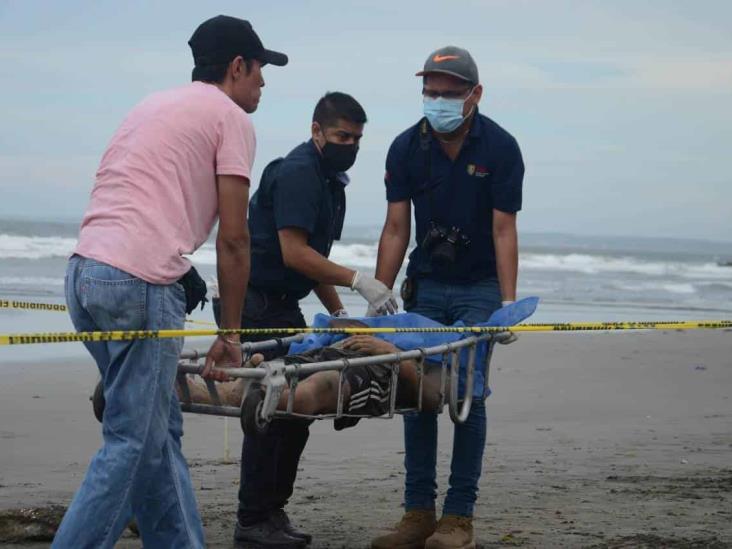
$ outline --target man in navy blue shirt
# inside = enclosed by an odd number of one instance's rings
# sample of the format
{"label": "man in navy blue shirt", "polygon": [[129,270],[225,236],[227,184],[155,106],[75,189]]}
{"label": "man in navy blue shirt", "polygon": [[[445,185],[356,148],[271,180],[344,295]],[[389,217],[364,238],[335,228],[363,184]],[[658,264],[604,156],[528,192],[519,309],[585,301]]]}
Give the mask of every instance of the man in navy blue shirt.
{"label": "man in navy blue shirt", "polygon": [[[409,257],[406,280],[402,287],[405,310],[422,314],[447,325],[460,320],[468,325],[487,320],[493,311],[515,300],[518,256],[516,214],[521,208],[524,167],[517,141],[495,122],[477,112],[482,91],[475,62],[467,50],[451,46],[433,52],[418,75],[423,77],[424,118],[394,139],[387,156],[385,181],[388,204],[387,217],[380,240],[376,277],[391,288],[403,262],[410,239],[412,204],[416,227],[416,246]],[[435,517],[437,418],[433,412],[405,415],[405,515],[392,531],[371,541],[373,548],[418,547],[437,549],[475,547],[472,523],[486,435],[485,404],[483,398],[475,398],[467,422],[455,426],[450,482],[439,523]]]}
{"label": "man in navy blue shirt", "polygon": [[[332,91],[320,99],[316,106],[311,127],[312,139],[296,147],[284,158],[274,160],[264,170],[259,187],[250,201],[248,222],[251,241],[251,269],[242,322],[245,328],[306,327],[298,302],[313,290],[332,316],[347,316],[334,286],[349,287],[363,296],[370,308],[384,313],[395,312],[397,305],[391,290],[374,278],[332,262],[328,258],[334,240],[340,239],[346,209],[345,188],[349,181],[346,172],[355,161],[366,118],[363,108],[352,96]],[[291,525],[284,508],[292,493],[300,457],[309,435],[309,422],[294,420],[273,421],[266,435],[245,436],[243,443],[238,518],[234,539],[251,547],[297,548],[308,544],[312,537],[299,531]]]}

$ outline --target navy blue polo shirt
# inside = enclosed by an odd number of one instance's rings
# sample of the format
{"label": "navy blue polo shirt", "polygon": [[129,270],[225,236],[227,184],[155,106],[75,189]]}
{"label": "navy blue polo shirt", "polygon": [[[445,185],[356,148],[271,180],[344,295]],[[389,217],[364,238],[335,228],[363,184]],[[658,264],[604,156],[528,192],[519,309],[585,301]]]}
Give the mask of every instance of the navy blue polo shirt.
{"label": "navy blue polo shirt", "polygon": [[[430,278],[449,283],[468,283],[496,276],[495,250],[492,235],[493,208],[510,214],[521,210],[524,166],[519,146],[510,134],[489,118],[476,113],[459,155],[454,162],[446,155],[424,119],[398,136],[391,145],[387,156],[385,181],[387,201],[392,202],[411,200],[414,205],[417,245],[410,255],[407,272],[409,276]],[[431,220],[448,229],[458,227],[470,240],[468,247],[459,251],[454,265],[442,269],[432,265],[428,253],[420,246],[430,225]]]}
{"label": "navy blue polo shirt", "polygon": [[262,175],[259,187],[252,197],[249,206],[249,226],[251,242],[251,262],[250,285],[264,290],[286,294],[290,297],[301,300],[319,283],[284,265],[277,230],[292,227],[305,230],[308,235],[308,245],[325,257],[329,255],[333,241],[340,240],[345,212],[344,173],[332,173],[325,167],[315,144],[311,140],[296,147],[284,158],[277,159],[268,164]]}

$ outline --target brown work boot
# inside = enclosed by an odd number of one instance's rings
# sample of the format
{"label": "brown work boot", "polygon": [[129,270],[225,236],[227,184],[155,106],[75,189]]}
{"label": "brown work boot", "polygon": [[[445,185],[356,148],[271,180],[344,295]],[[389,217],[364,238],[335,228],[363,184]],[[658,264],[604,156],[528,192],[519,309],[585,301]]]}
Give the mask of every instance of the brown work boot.
{"label": "brown work boot", "polygon": [[444,515],[437,524],[435,532],[427,539],[424,545],[425,549],[475,549],[476,545],[473,533],[472,518],[468,517],[453,515]]}
{"label": "brown work boot", "polygon": [[435,510],[412,510],[406,512],[399,523],[394,526],[388,533],[373,539],[371,543],[371,549],[423,549],[426,539],[435,532],[436,523]]}

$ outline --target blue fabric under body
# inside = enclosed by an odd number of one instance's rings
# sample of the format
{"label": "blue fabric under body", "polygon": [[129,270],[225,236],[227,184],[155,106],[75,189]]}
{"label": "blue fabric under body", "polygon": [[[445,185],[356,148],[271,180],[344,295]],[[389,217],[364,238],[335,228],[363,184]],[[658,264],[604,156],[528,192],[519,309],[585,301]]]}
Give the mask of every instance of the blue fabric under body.
{"label": "blue fabric under body", "polygon": [[[403,350],[410,350],[431,347],[457,341],[471,336],[473,334],[456,332],[442,333],[395,333],[373,334],[377,337],[389,342]],[[539,301],[539,297],[529,297],[496,310],[487,321],[476,326],[513,326],[523,321],[534,313]],[[424,316],[413,313],[401,313],[393,315],[373,317],[360,317],[356,319],[373,328],[387,327],[400,328],[429,328],[445,326]],[[325,334],[308,334],[302,342],[290,344],[289,354],[295,354],[330,345],[340,340],[347,338],[348,334],[323,333]],[[477,346],[476,369],[474,378],[473,397],[484,398],[490,394],[490,389],[485,386],[484,366],[488,347],[486,343],[482,343]],[[464,392],[468,353],[467,348],[461,352],[460,360],[461,364],[459,386],[459,395],[463,396]],[[323,314],[316,314],[311,327],[326,328],[333,317]],[[430,355],[427,359],[441,364],[441,355]],[[466,326],[461,322],[456,322],[453,327]]]}

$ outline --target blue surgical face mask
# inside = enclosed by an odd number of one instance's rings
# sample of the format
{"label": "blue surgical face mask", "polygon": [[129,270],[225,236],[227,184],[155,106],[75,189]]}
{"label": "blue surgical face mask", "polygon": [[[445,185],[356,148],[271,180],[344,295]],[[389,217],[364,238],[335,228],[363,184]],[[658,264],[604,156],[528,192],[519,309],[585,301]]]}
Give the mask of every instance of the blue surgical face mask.
{"label": "blue surgical face mask", "polygon": [[427,119],[433,129],[439,133],[449,133],[457,129],[463,122],[467,116],[463,116],[463,110],[465,101],[471,96],[475,88],[473,88],[468,96],[464,99],[446,99],[442,97],[432,98],[424,97],[423,110],[424,115]]}

